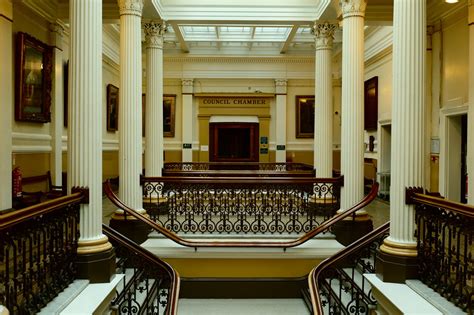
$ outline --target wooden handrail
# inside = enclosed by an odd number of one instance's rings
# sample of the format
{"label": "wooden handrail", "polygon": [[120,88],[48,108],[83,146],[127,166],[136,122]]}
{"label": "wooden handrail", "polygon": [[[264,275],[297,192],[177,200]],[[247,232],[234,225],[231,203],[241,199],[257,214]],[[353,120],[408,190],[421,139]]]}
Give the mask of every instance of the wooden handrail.
{"label": "wooden handrail", "polygon": [[[201,247],[257,247],[280,248],[289,248],[301,245],[329,228],[335,223],[342,220],[368,205],[372,201],[376,198],[379,186],[378,183],[374,183],[368,195],[358,203],[349,209],[338,214],[302,236],[294,240],[288,241],[271,242],[263,241],[235,241],[231,242],[227,241],[193,241],[182,238],[175,233],[158,224],[146,216],[141,214],[125,205],[115,194],[112,189],[108,179],[104,185],[104,191],[107,196],[112,202],[116,206],[123,210],[126,214],[130,215],[143,222],[166,237],[183,246],[196,248]],[[196,183],[201,182],[197,178]],[[253,178],[253,183],[256,181]]]}
{"label": "wooden handrail", "polygon": [[177,271],[175,270],[167,263],[158,258],[158,257],[141,246],[137,244],[108,226],[102,223],[102,228],[105,235],[122,246],[133,252],[138,253],[140,257],[141,257],[149,262],[154,265],[157,265],[164,269],[168,275],[170,280],[170,287],[168,293],[169,298],[166,315],[172,315],[177,314],[177,309],[179,296],[180,282],[180,277]]}
{"label": "wooden handrail", "polygon": [[72,203],[81,202],[86,198],[84,192],[77,192],[70,195],[65,196],[54,199],[35,205],[18,210],[15,210],[2,215],[0,215],[0,231],[11,227],[15,225],[31,219],[48,213]]}
{"label": "wooden handrail", "polygon": [[412,193],[411,198],[412,202],[416,203],[445,209],[459,214],[470,218],[474,218],[474,207],[469,205],[463,204],[445,199],[433,196],[431,196],[419,193]]}
{"label": "wooden handrail", "polygon": [[311,297],[311,301],[314,314],[324,314],[323,312],[321,300],[319,292],[318,279],[324,269],[337,262],[344,259],[350,255],[361,250],[372,242],[378,237],[382,234],[387,232],[390,227],[390,222],[386,222],[386,223],[374,230],[369,233],[365,236],[357,240],[347,247],[341,250],[334,255],[328,258],[323,261],[310,272],[308,276],[308,283]]}

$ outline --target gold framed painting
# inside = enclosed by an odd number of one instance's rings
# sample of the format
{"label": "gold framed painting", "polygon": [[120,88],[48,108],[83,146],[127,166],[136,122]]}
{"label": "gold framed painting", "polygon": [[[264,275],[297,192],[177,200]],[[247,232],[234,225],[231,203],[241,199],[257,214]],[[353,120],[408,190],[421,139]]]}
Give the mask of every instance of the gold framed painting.
{"label": "gold framed painting", "polygon": [[314,138],[314,119],[315,115],[314,111],[315,103],[314,95],[310,96],[306,95],[307,96],[296,96],[295,104],[296,108],[296,138]]}
{"label": "gold framed painting", "polygon": [[28,34],[22,32],[18,32],[16,38],[15,83],[15,119],[18,121],[24,121],[42,123],[51,122],[51,117],[50,109],[51,103],[52,73],[52,48],[46,44]]}
{"label": "gold framed painting", "polygon": [[163,136],[166,137],[174,137],[175,133],[175,113],[176,99],[176,95],[166,94],[164,95],[163,96]]}
{"label": "gold framed painting", "polygon": [[107,131],[118,131],[119,97],[119,88],[111,84],[107,84],[107,96],[106,98],[107,102],[106,106],[107,110]]}

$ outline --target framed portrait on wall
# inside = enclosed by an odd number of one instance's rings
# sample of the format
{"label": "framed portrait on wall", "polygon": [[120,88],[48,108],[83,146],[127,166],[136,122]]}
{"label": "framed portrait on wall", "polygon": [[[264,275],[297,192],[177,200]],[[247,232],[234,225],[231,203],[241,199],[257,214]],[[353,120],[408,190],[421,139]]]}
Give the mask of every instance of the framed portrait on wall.
{"label": "framed portrait on wall", "polygon": [[176,95],[165,94],[164,96],[163,94],[163,136],[166,137],[174,137],[175,133],[175,113],[176,99]]}
{"label": "framed portrait on wall", "polygon": [[28,34],[19,31],[16,36],[15,84],[15,120],[42,123],[51,122],[51,115],[50,111],[51,103],[52,71],[52,49],[51,47]]}
{"label": "framed portrait on wall", "polygon": [[295,106],[296,108],[296,138],[314,138],[314,112],[315,100],[314,96],[307,96],[296,96]]}
{"label": "framed portrait on wall", "polygon": [[107,131],[118,131],[118,121],[119,99],[119,88],[109,83],[107,86],[106,106],[107,110]]}

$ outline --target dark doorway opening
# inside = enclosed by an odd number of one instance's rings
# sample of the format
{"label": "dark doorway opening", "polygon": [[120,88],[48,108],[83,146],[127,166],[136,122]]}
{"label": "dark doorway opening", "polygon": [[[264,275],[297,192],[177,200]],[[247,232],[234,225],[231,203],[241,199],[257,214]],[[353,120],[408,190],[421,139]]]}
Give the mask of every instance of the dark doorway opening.
{"label": "dark doorway opening", "polygon": [[462,115],[461,118],[461,196],[460,201],[466,205],[468,197],[468,190],[467,192],[468,187],[467,183],[468,179],[467,168],[467,115]]}
{"label": "dark doorway opening", "polygon": [[259,123],[210,123],[210,162],[259,162],[258,150]]}

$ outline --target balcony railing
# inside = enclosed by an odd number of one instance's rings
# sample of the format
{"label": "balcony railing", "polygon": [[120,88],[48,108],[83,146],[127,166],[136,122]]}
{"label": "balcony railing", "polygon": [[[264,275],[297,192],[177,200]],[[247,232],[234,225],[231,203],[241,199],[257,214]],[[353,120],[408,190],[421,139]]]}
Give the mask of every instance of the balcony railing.
{"label": "balcony railing", "polygon": [[322,179],[314,178],[287,178],[229,177],[225,178],[217,177],[212,178],[206,177],[142,177],[144,207],[155,222],[174,232],[199,233],[305,233],[312,230],[326,220],[333,216],[340,207],[340,192],[343,181],[343,177]]}
{"label": "balcony railing", "polygon": [[419,269],[420,280],[441,295],[469,314],[474,314],[474,287],[473,280],[474,274],[473,261],[474,249],[473,245],[474,231],[474,207],[419,193],[412,190],[412,193],[408,193],[407,200],[415,204],[416,214],[416,235],[418,247]]}
{"label": "balcony railing", "polygon": [[86,191],[80,191],[73,194],[23,209],[14,211],[0,216],[0,305],[6,306],[12,314],[35,314],[73,281],[76,275],[76,262],[79,233],[79,205],[86,200]]}

